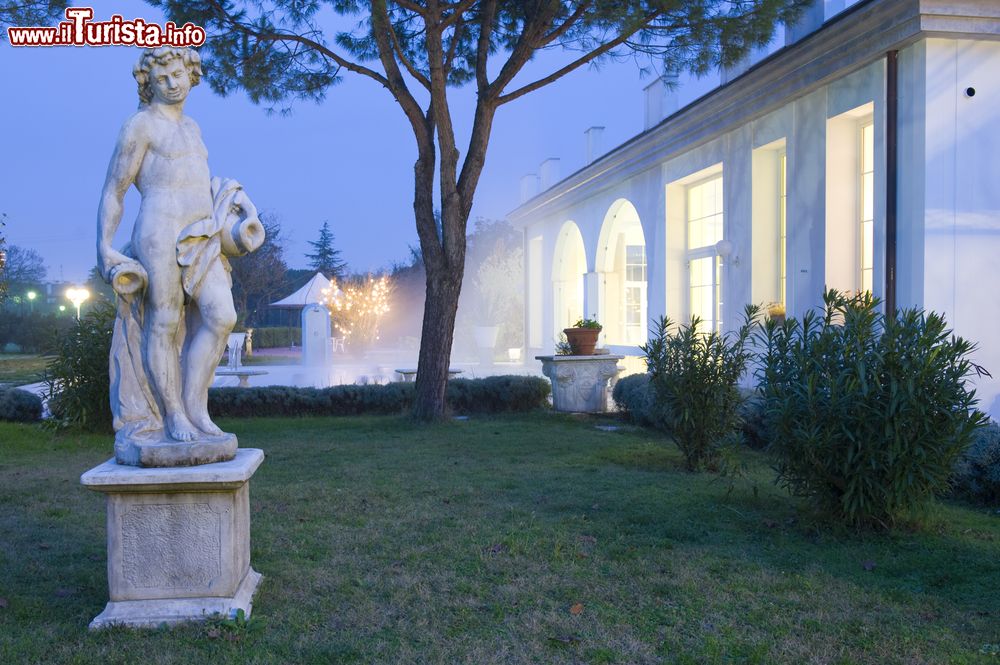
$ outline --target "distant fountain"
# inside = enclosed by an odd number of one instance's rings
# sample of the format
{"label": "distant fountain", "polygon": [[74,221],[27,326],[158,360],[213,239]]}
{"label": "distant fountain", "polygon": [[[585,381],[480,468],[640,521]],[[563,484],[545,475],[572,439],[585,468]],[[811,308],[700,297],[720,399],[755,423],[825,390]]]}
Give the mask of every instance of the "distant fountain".
{"label": "distant fountain", "polygon": [[240,369],[242,365],[242,352],[247,335],[244,331],[237,333],[230,333],[228,337],[227,347],[228,353],[228,358],[227,369],[234,370]]}

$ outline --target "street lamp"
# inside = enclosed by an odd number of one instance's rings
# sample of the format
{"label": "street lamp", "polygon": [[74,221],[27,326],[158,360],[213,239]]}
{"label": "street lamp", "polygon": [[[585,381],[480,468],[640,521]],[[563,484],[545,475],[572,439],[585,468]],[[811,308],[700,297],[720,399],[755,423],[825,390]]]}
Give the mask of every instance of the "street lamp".
{"label": "street lamp", "polygon": [[80,310],[82,303],[88,299],[90,295],[89,291],[85,288],[68,288],[65,294],[68,299],[73,303],[76,308],[78,321],[81,315]]}
{"label": "street lamp", "polygon": [[26,294],[30,304],[30,310],[33,314],[33,303],[37,296],[36,292],[30,289]]}

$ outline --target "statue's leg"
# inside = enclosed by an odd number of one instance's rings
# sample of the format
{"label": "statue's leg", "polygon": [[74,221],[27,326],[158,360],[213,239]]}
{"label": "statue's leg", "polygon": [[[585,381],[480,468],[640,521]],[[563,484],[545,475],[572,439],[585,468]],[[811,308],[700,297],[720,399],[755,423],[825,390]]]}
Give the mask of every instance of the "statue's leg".
{"label": "statue's leg", "polygon": [[183,360],[185,381],[183,396],[187,411],[192,421],[199,429],[208,434],[218,435],[223,433],[209,417],[207,405],[207,393],[226,345],[228,336],[236,323],[236,314],[228,279],[221,262],[216,262],[204,277],[196,301],[202,324],[194,330],[189,330],[191,337],[188,342],[186,355]]}
{"label": "statue's leg", "polygon": [[167,252],[148,251],[139,257],[149,276],[144,317],[145,345],[145,361],[152,387],[162,402],[165,413],[165,429],[172,438],[179,441],[190,441],[196,437],[197,431],[186,415],[182,395],[182,383],[180,369],[178,335],[184,296],[180,279],[180,272],[173,251]]}

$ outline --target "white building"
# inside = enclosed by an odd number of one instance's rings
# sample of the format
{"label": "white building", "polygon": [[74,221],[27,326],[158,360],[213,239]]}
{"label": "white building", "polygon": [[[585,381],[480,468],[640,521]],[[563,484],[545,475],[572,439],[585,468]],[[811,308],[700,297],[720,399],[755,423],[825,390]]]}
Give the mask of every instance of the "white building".
{"label": "white building", "polygon": [[[595,317],[604,324],[604,342],[617,352],[637,355],[650,321],[664,314],[682,322],[694,314],[725,330],[734,325],[746,303],[784,302],[790,316],[819,305],[825,288],[868,289],[888,302],[942,312],[957,333],[980,344],[974,359],[1000,378],[1000,301],[988,285],[1000,276],[1000,3],[996,0],[868,0],[824,21],[821,1],[787,35],[807,35],[765,58],[700,99],[659,121],[663,95],[654,84],[647,92],[647,130],[537,195],[530,191],[509,219],[524,231],[526,264],[526,343],[529,353],[550,352],[561,330],[581,316]],[[990,408],[1000,389],[999,380],[978,381],[982,408]]]}

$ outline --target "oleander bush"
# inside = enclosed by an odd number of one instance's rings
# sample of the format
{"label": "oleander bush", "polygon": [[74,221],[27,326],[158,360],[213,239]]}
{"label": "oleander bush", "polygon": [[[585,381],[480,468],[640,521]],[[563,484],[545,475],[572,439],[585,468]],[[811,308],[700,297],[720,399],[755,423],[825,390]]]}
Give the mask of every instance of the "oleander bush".
{"label": "oleander bush", "polygon": [[104,301],[99,301],[68,330],[56,333],[54,344],[54,356],[47,366],[45,376],[48,386],[47,396],[53,424],[59,427],[75,426],[90,431],[110,431],[112,422],[109,398],[110,383],[109,374],[109,360],[115,312],[114,304]]}
{"label": "oleander bush", "polygon": [[744,374],[753,355],[750,342],[761,309],[756,306],[746,306],[742,325],[735,332],[725,333],[698,330],[703,321],[694,316],[690,324],[676,326],[669,318],[661,317],[652,330],[651,339],[641,348],[645,355],[656,403],[661,406],[665,421],[683,455],[687,470],[718,469],[722,447],[732,440],[740,424],[739,409],[743,400],[737,383]]}
{"label": "oleander bush", "polygon": [[974,434],[970,445],[959,458],[955,466],[952,481],[953,490],[956,495],[976,501],[993,504],[1000,504],[1000,426],[995,422],[991,422]]}
{"label": "oleander bush", "polygon": [[35,422],[40,420],[42,416],[42,401],[37,395],[21,389],[12,388],[8,389],[0,389],[0,420],[18,422]]}
{"label": "oleander bush", "polygon": [[[412,406],[415,393],[413,383],[391,383],[383,385],[343,385],[320,389],[277,386],[242,388],[214,388],[209,390],[209,409],[214,417],[323,416],[339,416],[369,414],[396,414],[405,412]],[[548,381],[539,377],[515,376],[496,376],[479,379],[454,379],[449,381],[446,397],[450,411],[460,414],[479,414],[534,410],[546,406],[550,387]]]}
{"label": "oleander bush", "polygon": [[986,419],[976,408],[975,392],[966,383],[971,374],[981,370],[968,358],[975,346],[953,335],[940,315],[915,309],[902,310],[889,318],[879,310],[879,301],[869,293],[850,295],[831,290],[825,294],[823,310],[806,314],[801,321],[767,322],[759,338],[763,352],[757,376],[765,403],[766,424],[772,435],[769,450],[775,454],[779,481],[794,494],[809,498],[822,514],[853,526],[888,527],[914,514],[934,494],[946,490],[955,463]]}

